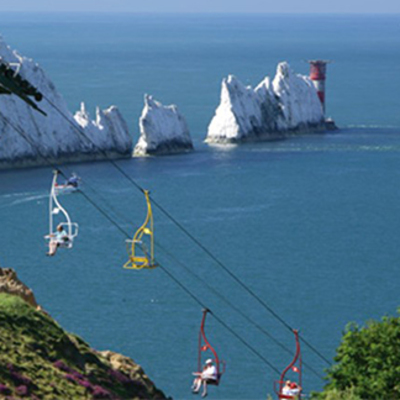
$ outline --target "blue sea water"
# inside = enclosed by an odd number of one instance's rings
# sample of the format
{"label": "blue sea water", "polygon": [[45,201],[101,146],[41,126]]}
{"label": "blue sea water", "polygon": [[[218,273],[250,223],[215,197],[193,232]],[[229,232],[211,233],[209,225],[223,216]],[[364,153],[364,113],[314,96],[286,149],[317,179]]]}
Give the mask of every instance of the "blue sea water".
{"label": "blue sea water", "polygon": [[[74,111],[83,100],[93,112],[95,106],[119,105],[136,140],[144,93],[150,93],[163,103],[176,103],[188,120],[197,151],[186,155],[118,161],[118,165],[142,186],[151,190],[153,197],[226,265],[245,284],[329,359],[333,358],[346,324],[397,313],[400,246],[398,241],[400,156],[400,70],[400,16],[326,16],[236,15],[2,14],[1,34],[10,45],[41,64]],[[52,176],[49,167],[25,170],[0,172],[0,265],[15,268],[21,278],[34,289],[38,301],[63,327],[84,337],[94,348],[115,350],[135,359],[163,391],[177,399],[190,399],[191,373],[197,365],[197,338],[202,308],[161,269],[137,272],[121,269],[127,258],[123,235],[79,194],[65,195],[61,200],[81,229],[74,248],[47,259],[44,238],[48,228],[48,194]],[[278,61],[287,60],[297,72],[307,73],[308,67],[304,60],[315,58],[334,60],[328,67],[327,110],[342,129],[337,133],[293,137],[281,142],[251,144],[238,147],[209,147],[202,143],[208,124],[218,103],[221,79],[232,72],[245,83],[255,86],[265,75],[273,75]],[[288,364],[291,357],[241,317],[203,283],[181,266],[180,262],[285,345],[295,348],[292,335],[155,208],[157,259],[178,280],[279,371]],[[273,392],[273,382],[280,376],[211,316],[207,322],[209,338],[228,365],[221,387],[209,389],[211,399],[260,399]],[[83,178],[85,192],[125,229],[133,233],[145,217],[144,197],[107,161],[63,166],[64,172],[75,171]],[[326,364],[304,345],[303,360],[323,375]],[[323,382],[304,367],[304,391],[321,390]],[[175,255],[172,260],[163,248]]]}

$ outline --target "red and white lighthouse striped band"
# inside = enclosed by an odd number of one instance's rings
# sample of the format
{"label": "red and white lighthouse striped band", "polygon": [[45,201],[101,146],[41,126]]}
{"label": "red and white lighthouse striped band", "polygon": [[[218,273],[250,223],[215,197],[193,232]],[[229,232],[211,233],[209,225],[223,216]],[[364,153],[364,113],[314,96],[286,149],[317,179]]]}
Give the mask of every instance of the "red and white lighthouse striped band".
{"label": "red and white lighthouse striped band", "polygon": [[310,76],[311,80],[322,81],[326,80],[326,62],[320,61],[310,61]]}

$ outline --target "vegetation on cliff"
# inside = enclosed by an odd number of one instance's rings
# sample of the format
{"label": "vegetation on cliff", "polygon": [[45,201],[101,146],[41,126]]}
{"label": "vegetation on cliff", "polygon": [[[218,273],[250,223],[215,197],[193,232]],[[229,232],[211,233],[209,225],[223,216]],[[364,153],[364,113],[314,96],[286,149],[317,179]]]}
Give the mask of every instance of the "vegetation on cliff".
{"label": "vegetation on cliff", "polygon": [[380,321],[369,321],[364,328],[352,323],[347,326],[335,358],[336,364],[326,371],[328,383],[322,393],[314,394],[314,398],[328,400],[364,400],[391,399],[396,400],[400,399],[400,317],[385,317]]}
{"label": "vegetation on cliff", "polygon": [[46,400],[53,399],[165,399],[164,394],[156,388],[140,367],[131,360],[123,356],[110,352],[99,353],[90,348],[82,339],[66,332],[49,316],[39,309],[33,307],[19,297],[5,293],[0,293],[0,398],[17,399],[25,398]]}

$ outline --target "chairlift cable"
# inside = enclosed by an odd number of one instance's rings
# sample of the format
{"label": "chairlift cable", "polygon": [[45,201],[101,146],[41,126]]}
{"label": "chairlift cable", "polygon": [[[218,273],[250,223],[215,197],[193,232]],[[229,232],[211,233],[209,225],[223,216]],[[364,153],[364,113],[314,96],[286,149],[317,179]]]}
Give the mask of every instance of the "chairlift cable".
{"label": "chairlift cable", "polygon": [[[39,156],[55,170],[56,170],[67,180],[67,175],[60,169],[58,165],[51,161],[49,157],[43,155],[38,145],[33,142],[32,139],[27,136],[24,131],[16,126],[7,118],[0,112],[0,119],[4,122],[8,124],[18,133],[25,139],[28,144],[29,144],[38,152]],[[85,199],[89,202],[107,219],[115,226],[124,234],[127,233],[105,212],[92,200],[89,197],[86,193],[79,189],[78,191],[82,194]]]}
{"label": "chairlift cable", "polygon": [[[292,333],[294,329],[288,323],[239,278],[204,245],[195,237],[178,221],[159,203],[150,195],[151,202],[169,219],[190,239],[214,261],[218,265],[234,280],[254,298],[263,307],[276,319]],[[130,182],[140,191],[143,193],[144,189],[131,177],[127,174],[125,170],[118,165],[115,161],[108,156],[107,152],[103,150],[92,141],[89,137],[62,112],[45,94],[44,97],[53,108],[80,134],[102,153],[107,161],[108,161]],[[328,365],[331,366],[331,362],[308,341],[299,335],[301,341],[305,344],[319,357]]]}
{"label": "chairlift cable", "polygon": [[127,174],[114,160],[109,157],[106,151],[102,149],[87,135],[85,133],[80,127],[73,123],[73,122],[68,116],[63,113],[64,112],[46,96],[44,95],[43,99],[46,99],[51,106],[66,120],[72,127],[88,141],[96,148],[99,150],[99,151],[105,158],[108,161],[127,179],[139,190],[144,193],[144,189]]}
{"label": "chairlift cable", "polygon": [[[212,291],[215,295],[221,299],[240,315],[250,323],[257,327],[262,333],[268,337],[277,345],[289,353],[292,351],[261,326],[257,323],[249,318],[246,314],[218,292],[203,279],[187,267],[163,246],[157,241],[156,242],[157,246],[172,259],[187,271],[199,280]],[[99,206],[82,190],[78,188],[78,192],[95,208],[125,236],[129,236],[127,232]],[[0,117],[12,126],[16,130],[38,151],[38,146],[33,143],[29,137],[25,135],[23,131],[19,131],[13,124],[0,114]],[[66,177],[66,175],[46,157],[42,155],[39,150],[39,155],[54,168],[58,170],[62,176]],[[322,377],[310,366],[304,363],[313,373],[322,379]],[[103,200],[109,208],[113,208],[104,197]],[[87,185],[99,196],[101,197],[99,193],[94,188],[89,185]],[[115,209],[114,212],[118,215]]]}
{"label": "chairlift cable", "polygon": [[[249,323],[253,325],[261,332],[271,340],[278,346],[288,353],[288,354],[292,354],[292,350],[291,350],[276,338],[258,323],[247,316],[245,312],[231,302],[224,296],[210,285],[202,278],[188,267],[171,253],[163,246],[161,245],[159,241],[154,241],[158,248],[174,261],[174,263],[179,264],[184,270],[188,272],[197,279],[205,286],[216,296],[223,301],[241,316]],[[312,366],[307,363],[303,361],[303,364],[316,376],[322,380],[324,380],[323,376],[318,373]]]}
{"label": "chairlift cable", "polygon": [[[234,336],[251,351],[256,355],[266,364],[277,373],[281,373],[274,365],[252,346],[220,318],[212,312],[210,312],[219,323]],[[209,308],[195,295],[177,278],[161,264],[157,262],[158,266],[185,292],[196,302],[203,308]],[[55,164],[50,161],[47,157],[43,155],[35,144],[27,137],[23,131],[19,129],[0,113],[0,118],[11,126],[38,151],[39,155],[51,166],[56,169]],[[120,232],[128,238],[130,238],[129,234],[111,217],[82,191],[79,192],[85,195],[84,196],[98,211],[118,228]],[[67,177],[60,168],[56,168],[62,176]]]}
{"label": "chairlift cable", "polygon": [[43,155],[38,145],[34,143],[32,139],[27,136],[24,131],[20,128],[19,128],[0,112],[0,119],[6,124],[10,125],[16,132],[20,134],[21,138],[22,136],[26,142],[31,145],[31,147],[37,151],[40,157],[44,159],[53,169],[59,171],[62,176],[66,179],[67,179],[67,177],[59,168],[56,163],[52,162],[49,157]]}
{"label": "chairlift cable", "polygon": [[[218,265],[222,268],[241,286],[253,297],[274,317],[285,327],[292,332],[294,329],[268,305],[252,290],[233,273],[207,248],[197,239],[178,221],[163,207],[151,196],[151,202],[187,236],[211,258]],[[59,112],[62,117],[69,123],[84,137],[93,144],[116,169],[141,192],[145,190],[132,178],[112,159],[106,154],[108,153],[100,148],[77,126],[46,96],[43,96],[55,110]],[[300,340],[304,342],[312,351],[330,366],[331,362],[309,342],[300,335]]]}
{"label": "chairlift cable", "polygon": [[[234,336],[243,344],[256,355],[266,364],[273,370],[278,374],[281,372],[269,361],[259,352],[230,327],[220,318],[216,314],[211,311],[209,311],[220,324]],[[199,298],[197,297],[188,289],[170,272],[158,262],[159,267],[178,285],[193,299],[203,308],[207,308]]]}
{"label": "chairlift cable", "polygon": [[[155,240],[155,243],[159,249],[165,253],[175,263],[179,265],[209,289],[212,293],[223,301],[241,316],[249,323],[256,327],[257,329],[282,349],[289,354],[292,354],[292,350],[290,349],[277,339],[269,332],[259,324],[246,315],[240,308],[236,306],[218,291],[211,286],[207,281],[194,272],[189,268],[158,241]],[[115,220],[111,219],[107,213],[100,207],[88,196],[82,190],[78,189],[78,191],[108,220],[122,233],[126,236],[127,232],[121,228],[120,225],[116,224]],[[111,205],[109,201],[96,190],[88,184],[87,179],[85,182],[85,186],[90,188],[97,196],[99,196],[106,206],[112,210],[121,221],[130,224],[130,221],[126,220],[126,217],[121,214]],[[303,364],[316,376],[322,380],[324,380],[323,376],[318,373],[311,365],[303,361]]]}

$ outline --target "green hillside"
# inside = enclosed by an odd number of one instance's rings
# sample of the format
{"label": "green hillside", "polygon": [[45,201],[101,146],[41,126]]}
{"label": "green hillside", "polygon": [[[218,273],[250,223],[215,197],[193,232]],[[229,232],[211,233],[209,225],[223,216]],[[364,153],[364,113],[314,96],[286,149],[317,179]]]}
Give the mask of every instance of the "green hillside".
{"label": "green hillside", "polygon": [[99,353],[90,348],[82,339],[66,332],[49,316],[42,311],[36,309],[17,296],[0,293],[0,398],[53,400],[58,399],[166,399],[163,393],[157,389],[139,366],[126,357],[110,352]]}

